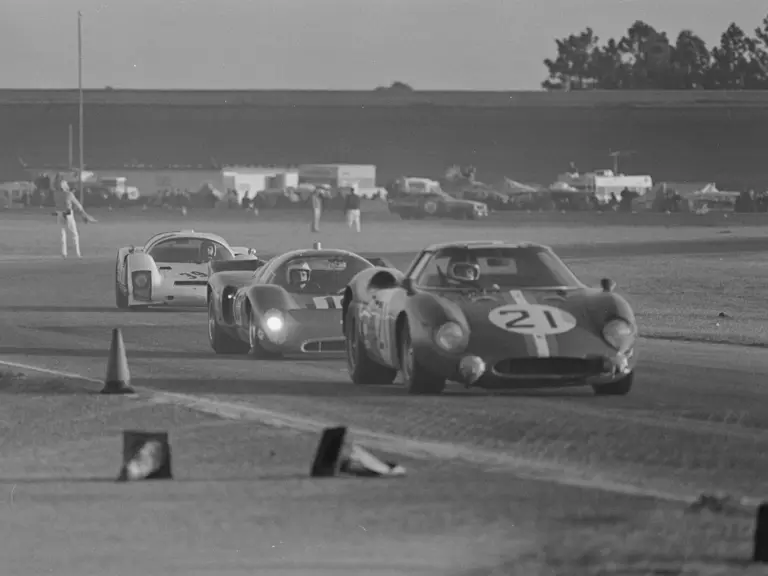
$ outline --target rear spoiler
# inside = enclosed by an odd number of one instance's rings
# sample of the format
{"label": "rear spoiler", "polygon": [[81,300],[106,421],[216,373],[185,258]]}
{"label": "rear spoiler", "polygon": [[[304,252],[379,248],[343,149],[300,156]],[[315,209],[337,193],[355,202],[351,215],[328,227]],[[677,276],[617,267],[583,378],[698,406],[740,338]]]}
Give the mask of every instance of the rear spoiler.
{"label": "rear spoiler", "polygon": [[255,259],[243,259],[212,261],[210,261],[211,274],[219,272],[230,271],[255,271],[262,267],[267,262],[263,260],[254,258]]}

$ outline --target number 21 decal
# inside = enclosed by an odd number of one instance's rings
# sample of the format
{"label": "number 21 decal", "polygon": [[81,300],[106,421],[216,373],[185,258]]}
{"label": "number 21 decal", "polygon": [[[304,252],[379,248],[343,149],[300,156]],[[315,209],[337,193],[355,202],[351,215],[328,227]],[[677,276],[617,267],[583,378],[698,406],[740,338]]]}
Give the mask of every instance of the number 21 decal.
{"label": "number 21 decal", "polygon": [[195,271],[191,272],[184,272],[179,274],[179,276],[187,278],[194,279],[207,278],[208,274],[203,272]]}
{"label": "number 21 decal", "polygon": [[510,332],[534,335],[552,335],[565,333],[576,327],[577,321],[569,312],[552,306],[532,305],[506,305],[491,310],[488,317],[489,321],[496,326]]}

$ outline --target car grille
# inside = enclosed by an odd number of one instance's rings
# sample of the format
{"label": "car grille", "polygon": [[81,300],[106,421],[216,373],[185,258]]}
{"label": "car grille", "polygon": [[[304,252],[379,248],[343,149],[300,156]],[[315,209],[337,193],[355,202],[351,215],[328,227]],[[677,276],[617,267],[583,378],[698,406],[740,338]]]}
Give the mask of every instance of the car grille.
{"label": "car grille", "polygon": [[503,360],[495,364],[493,371],[502,376],[528,376],[532,377],[541,376],[586,376],[599,374],[604,371],[604,360],[600,358],[582,358],[550,357],[548,358],[516,358]]}
{"label": "car grille", "polygon": [[303,352],[312,353],[343,352],[346,349],[345,338],[337,338],[335,339],[311,340],[303,343],[301,348]]}
{"label": "car grille", "polygon": [[173,286],[206,286],[208,282],[205,280],[190,280],[186,281],[175,281]]}

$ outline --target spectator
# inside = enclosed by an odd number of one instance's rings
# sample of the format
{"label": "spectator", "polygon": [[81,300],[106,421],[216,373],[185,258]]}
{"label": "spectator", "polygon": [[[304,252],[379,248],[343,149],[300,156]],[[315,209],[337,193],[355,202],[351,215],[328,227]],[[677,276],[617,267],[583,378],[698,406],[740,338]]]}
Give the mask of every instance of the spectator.
{"label": "spectator", "polygon": [[345,201],[345,209],[347,220],[348,228],[355,228],[357,232],[361,232],[361,205],[359,192],[357,183],[350,188]]}

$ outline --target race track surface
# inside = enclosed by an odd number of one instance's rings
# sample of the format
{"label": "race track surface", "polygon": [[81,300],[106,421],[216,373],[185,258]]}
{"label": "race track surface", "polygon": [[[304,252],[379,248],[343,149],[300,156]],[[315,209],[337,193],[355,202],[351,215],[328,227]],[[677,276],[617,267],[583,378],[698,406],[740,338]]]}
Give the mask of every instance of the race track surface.
{"label": "race track surface", "polygon": [[[589,390],[501,393],[469,392],[454,386],[442,397],[409,397],[399,385],[358,388],[350,384],[343,361],[331,357],[258,362],[246,357],[216,357],[207,344],[205,311],[160,310],[128,313],[114,308],[112,261],[101,259],[76,261],[0,262],[0,362],[39,367],[92,379],[84,384],[96,390],[104,374],[111,328],[122,327],[134,384],[147,389],[206,399],[235,412],[239,409],[255,420],[286,419],[310,431],[318,423],[345,424],[376,448],[407,457],[423,458],[446,465],[481,465],[512,477],[545,478],[559,484],[578,485],[618,492],[657,493],[683,501],[705,490],[719,489],[756,498],[762,496],[768,464],[768,395],[764,383],[768,360],[760,350],[689,343],[643,341],[635,391],[626,398],[595,398]],[[760,250],[760,244],[733,241],[729,249]],[[598,257],[608,252],[580,252],[573,247],[570,256]],[[480,506],[464,494],[464,507]],[[544,520],[533,514],[524,521],[534,524]],[[519,491],[521,486],[511,479],[503,484]],[[498,499],[500,484],[487,484]],[[544,490],[535,502],[555,497]],[[720,243],[709,250],[727,251]],[[244,492],[238,498],[257,498]]]}

